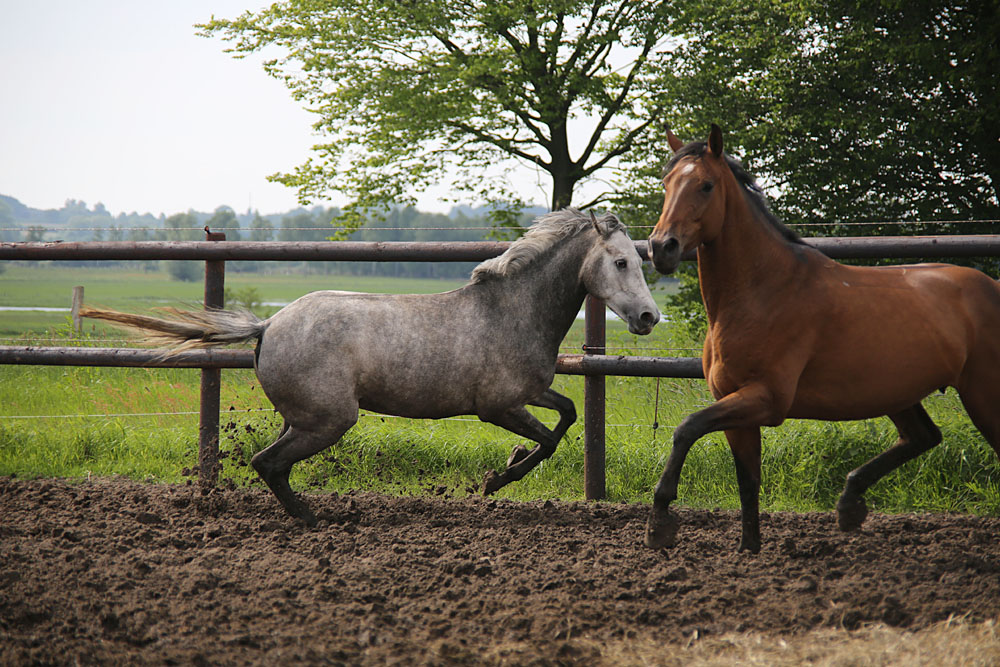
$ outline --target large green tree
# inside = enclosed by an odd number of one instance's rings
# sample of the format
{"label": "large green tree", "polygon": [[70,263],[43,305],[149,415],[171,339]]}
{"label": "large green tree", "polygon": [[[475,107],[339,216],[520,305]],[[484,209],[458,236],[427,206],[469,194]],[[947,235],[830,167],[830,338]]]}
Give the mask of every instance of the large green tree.
{"label": "large green tree", "polygon": [[628,152],[636,138],[663,113],[652,91],[665,53],[662,42],[669,27],[667,2],[616,0],[496,0],[492,2],[452,0],[287,0],[231,20],[215,18],[200,28],[207,35],[217,35],[231,42],[237,56],[277,46],[281,56],[266,63],[267,72],[284,80],[294,96],[318,115],[314,127],[324,139],[304,165],[273,178],[297,189],[304,203],[334,190],[347,194],[355,203],[345,211],[358,224],[365,211],[390,203],[413,202],[413,193],[456,173],[459,190],[491,203],[523,203],[523,196],[501,181],[484,181],[483,174],[498,164],[518,162],[548,173],[553,209],[573,203],[574,189]]}
{"label": "large green tree", "polygon": [[[704,140],[711,122],[718,122],[749,168],[772,191],[776,210],[790,223],[830,223],[829,232],[846,222],[983,220],[1000,218],[1000,38],[1000,4],[994,0],[951,1],[911,0],[809,0],[794,2],[740,2],[736,0],[679,0],[674,4],[672,29],[679,38],[659,90],[671,103],[670,122],[677,135]],[[666,159],[661,127],[653,127],[631,156],[639,179],[655,182],[655,166]],[[887,233],[901,228],[888,226],[865,231]],[[939,226],[920,230],[941,231]]]}

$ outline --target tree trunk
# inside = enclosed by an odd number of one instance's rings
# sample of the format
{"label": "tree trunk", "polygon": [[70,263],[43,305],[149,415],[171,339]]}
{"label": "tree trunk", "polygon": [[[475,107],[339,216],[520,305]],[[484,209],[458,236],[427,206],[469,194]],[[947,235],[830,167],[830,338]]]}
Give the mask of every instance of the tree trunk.
{"label": "tree trunk", "polygon": [[576,168],[569,155],[568,140],[565,122],[550,126],[552,141],[549,151],[552,158],[549,168],[553,183],[551,205],[551,210],[556,211],[571,205],[572,201],[573,189],[577,180],[572,176]]}
{"label": "tree trunk", "polygon": [[556,211],[570,206],[572,202],[573,188],[575,183],[571,181],[567,175],[552,173],[553,185],[551,204],[551,210]]}

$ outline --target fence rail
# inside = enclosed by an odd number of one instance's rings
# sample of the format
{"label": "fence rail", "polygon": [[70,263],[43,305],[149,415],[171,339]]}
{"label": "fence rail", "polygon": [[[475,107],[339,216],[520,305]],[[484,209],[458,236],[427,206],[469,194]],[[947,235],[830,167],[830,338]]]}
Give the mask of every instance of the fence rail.
{"label": "fence rail", "polygon": [[[0,242],[0,260],[178,260],[233,261],[241,260],[274,261],[438,261],[445,262],[482,261],[501,254],[511,243],[500,241],[464,242],[262,242],[237,241],[222,243],[215,241],[123,241],[115,242]],[[951,236],[884,237],[837,237],[805,239],[806,243],[834,259],[920,258],[1000,256],[1000,235],[955,235]],[[647,244],[636,241],[636,248],[642,258],[647,260]],[[689,252],[684,259],[693,260],[695,255]]]}
{"label": "fence rail", "polygon": [[[203,242],[0,242],[0,260],[200,260],[206,263],[205,306],[220,305],[226,261],[248,260],[271,261],[434,261],[441,262],[482,261],[503,253],[510,242],[226,242],[223,235],[206,231],[210,240]],[[199,459],[202,483],[215,483],[217,473],[219,374],[224,368],[252,368],[254,354],[248,350],[194,350],[166,356],[160,351],[144,349],[0,346],[0,364],[199,368],[203,371],[199,435]],[[585,495],[589,500],[604,496],[604,375],[693,378],[704,377],[699,357],[630,357],[605,354],[604,305],[588,297],[586,308],[586,354],[559,354],[556,371],[563,374],[585,375]],[[806,243],[834,259],[933,258],[1000,256],[1000,235],[959,235],[951,236],[806,238]],[[646,242],[635,242],[638,253],[647,260]],[[693,252],[683,258],[693,260]]]}
{"label": "fence rail", "polygon": [[[0,346],[0,365],[36,365],[114,367],[243,369],[253,368],[253,351],[242,349],[219,349],[189,350],[167,356],[162,350],[139,348],[108,348],[21,346]],[[601,376],[609,375],[651,377],[704,378],[700,358],[623,356],[580,354],[559,354],[556,365],[557,373],[570,375]]]}

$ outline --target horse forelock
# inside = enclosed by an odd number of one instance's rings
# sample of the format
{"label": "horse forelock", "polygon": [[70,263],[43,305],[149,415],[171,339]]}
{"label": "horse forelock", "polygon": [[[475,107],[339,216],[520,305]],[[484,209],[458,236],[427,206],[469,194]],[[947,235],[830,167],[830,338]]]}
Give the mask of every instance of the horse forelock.
{"label": "horse forelock", "polygon": [[[795,243],[805,243],[798,234],[786,226],[771,212],[766,200],[763,190],[745,170],[740,162],[724,152],[723,157],[744,194],[755,210],[788,241]],[[692,142],[687,144],[675,153],[664,168],[662,176],[664,180],[676,166],[679,161],[686,157],[700,157],[704,155],[708,148],[707,142]]]}
{"label": "horse forelock", "polygon": [[[521,238],[516,241],[500,256],[484,261],[473,270],[472,282],[476,284],[492,278],[511,276],[527,266],[565,239],[572,237],[591,226],[593,221],[589,213],[583,213],[573,208],[567,208],[548,213],[538,217]],[[615,215],[607,213],[596,218],[597,222],[602,223],[609,234],[619,231],[625,232],[625,226]]]}

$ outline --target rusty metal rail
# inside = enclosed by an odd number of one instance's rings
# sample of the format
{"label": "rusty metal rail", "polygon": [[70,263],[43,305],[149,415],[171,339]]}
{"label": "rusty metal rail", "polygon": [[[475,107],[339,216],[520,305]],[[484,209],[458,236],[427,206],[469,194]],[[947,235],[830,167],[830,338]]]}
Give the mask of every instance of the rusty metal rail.
{"label": "rusty metal rail", "polygon": [[[158,259],[218,261],[248,260],[303,261],[480,261],[499,255],[509,246],[509,242],[256,242],[234,241],[223,244],[211,241],[81,242],[0,242],[0,260],[154,260]],[[838,237],[805,239],[807,243],[834,259],[921,258],[1000,256],[1000,235],[956,235],[951,236],[893,237]],[[636,249],[646,259],[646,242],[636,241]],[[689,253],[684,259],[693,260],[695,255]]]}
{"label": "rusty metal rail", "polygon": [[[33,365],[210,369],[248,369],[253,367],[253,351],[248,349],[217,349],[191,350],[167,355],[161,350],[137,348],[103,348],[24,346],[0,346],[0,365]],[[555,372],[568,375],[601,376],[611,375],[651,377],[704,378],[699,358],[626,356],[590,354],[559,354]]]}

